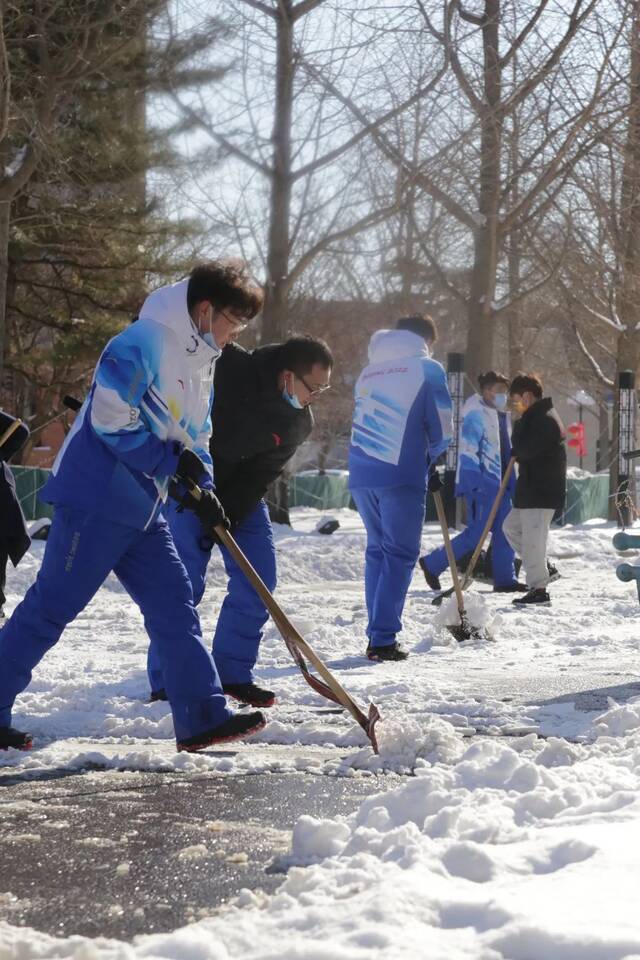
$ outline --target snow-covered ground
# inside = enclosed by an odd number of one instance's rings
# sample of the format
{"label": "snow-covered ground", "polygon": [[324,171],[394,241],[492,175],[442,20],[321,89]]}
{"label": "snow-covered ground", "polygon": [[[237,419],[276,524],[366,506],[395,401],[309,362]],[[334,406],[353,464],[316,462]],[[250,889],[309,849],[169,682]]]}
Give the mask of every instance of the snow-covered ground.
{"label": "snow-covered ground", "polygon": [[[380,710],[380,756],[374,756],[361,729],[306,686],[273,626],[267,628],[258,677],[276,690],[280,701],[262,734],[236,751],[194,755],[176,754],[167,704],[146,704],[145,637],[141,616],[112,577],[37,670],[30,688],[19,700],[14,722],[33,731],[37,746],[30,754],[0,754],[0,770],[14,774],[96,765],[120,769],[157,769],[234,774],[286,769],[371,778],[372,794],[350,818],[324,821],[301,817],[292,834],[287,879],[273,897],[247,893],[223,913],[169,934],[141,937],[131,944],[73,938],[60,940],[0,923],[0,960],[52,957],[97,958],[162,957],[191,960],[244,957],[311,960],[402,957],[495,960],[616,960],[640,958],[640,920],[635,883],[640,847],[640,699],[588,712],[561,694],[587,688],[589,671],[614,688],[638,680],[638,604],[634,586],[616,580],[611,526],[600,521],[553,531],[550,551],[564,577],[551,587],[553,607],[521,610],[483,585],[473,588],[493,621],[494,641],[458,645],[440,625],[420,573],[416,573],[406,608],[403,639],[413,654],[404,664],[372,664],[364,658],[363,532],[356,514],[337,510],[342,527],[331,537],[313,532],[319,514],[306,508],[294,510],[294,530],[278,529],[279,599],[293,621],[360,704],[374,700]],[[34,578],[44,545],[36,542],[19,568],[8,575],[9,609]],[[223,564],[216,558],[201,612],[206,635],[211,635],[224,588]],[[375,773],[394,778],[392,789],[377,793]],[[438,541],[436,527],[425,527],[424,547]],[[0,870],[0,896],[11,894],[10,881]],[[271,745],[299,744],[289,758]]]}

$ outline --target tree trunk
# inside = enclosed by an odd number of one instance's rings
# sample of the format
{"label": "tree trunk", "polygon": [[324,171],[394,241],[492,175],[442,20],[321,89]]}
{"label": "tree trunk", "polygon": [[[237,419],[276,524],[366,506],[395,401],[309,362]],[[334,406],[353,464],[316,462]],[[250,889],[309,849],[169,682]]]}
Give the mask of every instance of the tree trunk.
{"label": "tree trunk", "polygon": [[281,0],[277,19],[276,84],[273,135],[273,167],[270,200],[270,217],[268,237],[266,295],[262,323],[262,342],[270,342],[284,339],[288,332],[288,311],[290,236],[290,214],[292,183],[291,130],[292,126],[294,65],[292,4],[291,0]]}
{"label": "tree trunk", "polygon": [[479,223],[474,236],[474,254],[468,315],[467,365],[469,374],[474,381],[479,373],[491,368],[493,363],[494,327],[494,303],[499,239],[498,207],[501,181],[500,158],[502,141],[501,88],[501,68],[499,60],[499,40],[500,0],[485,0],[485,17],[482,29],[484,58],[482,111],[480,115],[480,146]]}
{"label": "tree trunk", "polygon": [[0,201],[0,390],[2,386],[5,360],[6,338],[6,314],[8,279],[8,257],[10,225],[11,201]]}
{"label": "tree trunk", "polygon": [[[620,223],[621,246],[619,268],[619,280],[616,296],[617,313],[624,328],[618,338],[616,364],[616,371],[630,370],[635,373],[637,386],[640,373],[640,337],[636,327],[640,305],[640,0],[635,0],[630,28],[628,125],[621,182]],[[618,485],[618,456],[611,465],[611,479],[614,490]],[[618,428],[617,409],[614,421],[613,448],[617,452]]]}
{"label": "tree trunk", "polygon": [[610,435],[609,412],[606,400],[606,393],[600,389],[597,397],[598,407],[598,436],[596,444],[596,472],[608,469],[610,458]]}

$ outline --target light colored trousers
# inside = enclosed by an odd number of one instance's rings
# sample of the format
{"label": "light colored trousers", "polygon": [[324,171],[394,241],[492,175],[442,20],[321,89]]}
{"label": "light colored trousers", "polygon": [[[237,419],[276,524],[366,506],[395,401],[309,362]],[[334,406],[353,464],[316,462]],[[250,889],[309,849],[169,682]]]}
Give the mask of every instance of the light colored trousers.
{"label": "light colored trousers", "polygon": [[551,509],[536,508],[526,509],[513,508],[503,522],[503,531],[511,546],[521,558],[526,574],[527,588],[532,589],[546,587],[549,577],[546,562],[546,548],[550,525],[555,511]]}

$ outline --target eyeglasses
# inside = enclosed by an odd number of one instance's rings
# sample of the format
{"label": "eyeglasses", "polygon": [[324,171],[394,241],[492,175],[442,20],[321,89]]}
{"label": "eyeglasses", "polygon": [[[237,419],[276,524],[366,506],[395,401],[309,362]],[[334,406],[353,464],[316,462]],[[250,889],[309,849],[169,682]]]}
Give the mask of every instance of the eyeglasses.
{"label": "eyeglasses", "polygon": [[239,333],[248,326],[248,321],[244,318],[239,318],[227,315],[226,311],[219,310],[218,312],[232,327],[234,331]]}
{"label": "eyeglasses", "polygon": [[301,375],[294,374],[303,384],[311,396],[318,396],[330,389],[330,384],[322,384],[315,387],[311,387]]}

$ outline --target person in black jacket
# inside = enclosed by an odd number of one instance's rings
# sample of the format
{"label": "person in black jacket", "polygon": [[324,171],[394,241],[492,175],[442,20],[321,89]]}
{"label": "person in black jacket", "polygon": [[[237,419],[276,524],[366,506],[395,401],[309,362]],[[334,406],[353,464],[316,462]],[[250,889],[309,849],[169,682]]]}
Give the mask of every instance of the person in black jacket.
{"label": "person in black jacket", "polygon": [[[333,358],[326,343],[308,336],[296,336],[285,342],[248,351],[233,343],[226,346],[215,368],[211,448],[216,493],[229,520],[234,537],[271,592],[276,586],[276,566],[272,527],[263,496],[314,427],[310,406],[329,386]],[[224,692],[244,703],[262,707],[272,706],[276,694],[253,683],[253,673],[267,611],[252,586],[224,547],[220,546],[228,578],[228,588],[217,623],[212,650]],[[203,596],[207,566],[212,543],[202,537],[202,531],[190,511],[169,507],[168,517],[176,547],[191,579],[196,605]],[[163,681],[152,643],[149,653],[148,668],[152,700],[164,699]]]}
{"label": "person in black jacket", "polygon": [[[6,570],[9,558],[16,567],[31,544],[27,529],[26,522],[17,495],[14,477],[7,461],[20,450],[29,437],[29,431],[26,425],[4,412],[0,411],[0,618],[4,618],[3,608],[6,601],[4,591],[6,583]],[[10,435],[1,442],[10,430]]]}
{"label": "person in black jacket", "polygon": [[512,403],[521,416],[514,424],[512,435],[512,452],[518,464],[518,476],[514,499],[514,507],[503,523],[503,530],[512,547],[521,556],[527,577],[528,592],[512,602],[517,605],[551,603],[547,588],[550,577],[546,559],[546,548],[550,524],[556,510],[564,505],[566,492],[566,456],[564,427],[553,406],[551,398],[543,398],[542,384],[535,375],[517,375],[511,384],[509,391]]}

